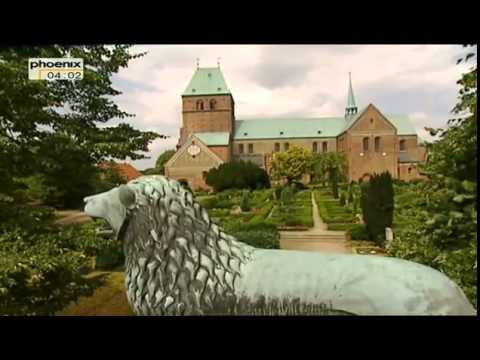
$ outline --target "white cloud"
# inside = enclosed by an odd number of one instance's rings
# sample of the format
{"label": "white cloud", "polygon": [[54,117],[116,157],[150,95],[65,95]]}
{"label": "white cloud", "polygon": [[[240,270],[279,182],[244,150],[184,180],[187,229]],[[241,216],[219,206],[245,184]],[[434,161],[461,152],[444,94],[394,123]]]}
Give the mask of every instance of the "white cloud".
{"label": "white cloud", "polygon": [[467,65],[456,65],[456,59],[465,53],[461,46],[444,45],[281,45],[143,45],[134,47],[134,51],[148,51],[148,55],[135,60],[115,77],[114,84],[123,94],[116,99],[123,110],[137,115],[132,121],[134,127],[170,135],[171,139],[155,141],[150,147],[150,159],[133,162],[140,168],[152,167],[160,152],[175,146],[181,124],[181,94],[195,71],[196,58],[200,58],[200,66],[217,66],[217,57],[221,57],[221,67],[228,85],[236,102],[236,117],[241,118],[295,114],[299,116],[342,116],[347,94],[348,72],[352,72],[354,91],[359,107],[377,101],[381,111],[388,113],[400,111],[411,116],[420,136],[424,135],[423,126],[443,125],[450,115],[449,110],[455,105],[458,88],[456,82]]}

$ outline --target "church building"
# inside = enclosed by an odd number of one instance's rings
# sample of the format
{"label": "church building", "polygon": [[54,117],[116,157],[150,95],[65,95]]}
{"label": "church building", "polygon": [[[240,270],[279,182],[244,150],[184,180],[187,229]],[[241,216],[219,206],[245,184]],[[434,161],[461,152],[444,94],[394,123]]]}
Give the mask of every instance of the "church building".
{"label": "church building", "polygon": [[165,165],[165,173],[168,177],[187,180],[191,188],[208,188],[204,178],[205,173],[212,168],[233,160],[252,161],[269,172],[271,161],[277,153],[286,151],[292,146],[300,146],[308,149],[315,153],[336,151],[345,153],[348,164],[348,178],[355,181],[368,178],[371,174],[389,171],[394,178],[408,180],[421,177],[416,166],[426,160],[426,148],[419,143],[417,134],[408,117],[383,114],[376,106],[370,104],[359,111],[356,104],[350,77],[345,116],[331,117],[297,118],[263,118],[244,120],[236,116],[234,99],[219,67],[213,68],[197,68],[191,80],[182,95],[182,125],[176,153]]}

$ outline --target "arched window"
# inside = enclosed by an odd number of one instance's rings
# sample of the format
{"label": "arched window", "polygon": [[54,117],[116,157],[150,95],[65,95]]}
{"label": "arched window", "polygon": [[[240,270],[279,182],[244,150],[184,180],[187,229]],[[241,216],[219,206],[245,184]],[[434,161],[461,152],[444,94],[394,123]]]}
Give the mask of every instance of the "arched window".
{"label": "arched window", "polygon": [[380,150],[380,137],[376,136],[378,137],[375,137],[374,142],[375,152],[379,152]]}
{"label": "arched window", "polygon": [[244,145],[243,144],[239,144],[239,153],[242,154],[244,153]]}
{"label": "arched window", "polygon": [[216,100],[212,99],[211,98],[209,105],[210,103],[210,110],[215,110],[216,106]]}
{"label": "arched window", "polygon": [[328,150],[328,144],[327,142],[323,142],[322,145],[322,152],[327,152]]}
{"label": "arched window", "polygon": [[412,168],[410,167],[408,167],[408,174],[411,174]]}
{"label": "arched window", "polygon": [[284,150],[287,151],[289,150],[289,143],[287,142],[285,143],[284,144]]}
{"label": "arched window", "polygon": [[204,105],[202,100],[197,100],[196,105],[196,110],[204,110]]}
{"label": "arched window", "polygon": [[313,142],[312,149],[313,153],[317,153],[317,142]]}
{"label": "arched window", "polygon": [[280,143],[275,143],[274,147],[274,151],[276,152],[280,152]]}
{"label": "arched window", "polygon": [[369,139],[370,138],[367,137],[363,138],[363,150],[364,152],[368,151],[369,147]]}
{"label": "arched window", "polygon": [[400,151],[405,151],[406,149],[406,144],[405,140],[400,140],[400,144],[399,142],[400,147]]}
{"label": "arched window", "polygon": [[251,144],[248,144],[248,151],[250,154],[253,153],[253,144],[249,143]]}

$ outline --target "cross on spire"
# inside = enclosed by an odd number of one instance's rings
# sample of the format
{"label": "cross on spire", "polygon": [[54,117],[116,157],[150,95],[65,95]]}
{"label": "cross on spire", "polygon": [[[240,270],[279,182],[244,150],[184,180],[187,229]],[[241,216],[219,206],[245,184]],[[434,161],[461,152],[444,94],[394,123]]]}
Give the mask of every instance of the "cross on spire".
{"label": "cross on spire", "polygon": [[220,67],[220,59],[222,58],[218,57],[217,58],[217,65],[219,69]]}
{"label": "cross on spire", "polygon": [[196,58],[196,66],[198,70],[199,68],[199,63],[200,59],[198,58]]}

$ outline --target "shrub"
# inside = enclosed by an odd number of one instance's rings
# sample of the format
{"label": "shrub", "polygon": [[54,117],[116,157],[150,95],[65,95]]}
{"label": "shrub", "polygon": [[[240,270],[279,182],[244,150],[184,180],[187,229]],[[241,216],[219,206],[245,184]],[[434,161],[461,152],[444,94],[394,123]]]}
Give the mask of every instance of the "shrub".
{"label": "shrub", "polygon": [[218,201],[216,197],[214,196],[207,196],[205,197],[204,197],[196,199],[204,208],[208,210],[211,209],[216,208],[217,203]]}
{"label": "shrub", "polygon": [[280,199],[282,206],[287,206],[291,204],[293,200],[294,194],[294,192],[293,187],[289,186],[287,186],[283,188],[280,195]]}
{"label": "shrub", "polygon": [[241,202],[240,206],[242,211],[247,212],[251,210],[250,197],[248,192],[244,192],[242,196]]}
{"label": "shrub", "polygon": [[18,228],[27,233],[43,233],[49,231],[55,218],[55,209],[47,206],[39,206],[17,205],[10,204],[6,206],[0,206],[0,231],[6,231],[13,230]]}
{"label": "shrub", "polygon": [[350,203],[351,205],[354,201],[354,199],[353,190],[351,186],[349,186],[348,193],[348,197],[347,197],[349,205]]}
{"label": "shrub", "polygon": [[238,240],[258,248],[269,249],[279,249],[279,233],[275,225],[262,221],[251,221],[247,223],[243,223],[240,221],[233,221],[224,227],[224,231],[236,237]]}
{"label": "shrub", "polygon": [[283,188],[281,187],[276,187],[274,190],[273,195],[274,193],[274,199],[278,201],[281,199],[281,195]]}
{"label": "shrub", "polygon": [[242,231],[232,234],[240,241],[257,248],[264,249],[280,249],[279,240],[279,236],[277,232],[267,231],[261,231],[253,230],[251,231]]}
{"label": "shrub", "polygon": [[213,168],[209,170],[205,177],[205,182],[217,192],[228,189],[251,189],[251,190],[270,187],[269,177],[265,170],[264,170],[257,165],[251,162],[236,161],[221,164],[218,168]]}
{"label": "shrub", "polygon": [[350,233],[352,241],[353,240],[368,240],[369,238],[369,234],[368,234],[366,226],[363,224],[354,224],[353,226],[352,224],[348,230],[349,234]]}
{"label": "shrub", "polygon": [[294,181],[293,183],[292,181],[292,186],[293,186],[295,191],[306,190],[309,188],[304,184],[302,182]]}
{"label": "shrub", "polygon": [[385,241],[385,227],[392,227],[394,206],[394,194],[392,180],[391,176],[389,172],[385,172],[379,175],[375,174],[370,178],[368,183],[362,184],[361,204],[363,216],[369,235],[369,239],[375,242],[379,245],[383,245]]}
{"label": "shrub", "polygon": [[336,167],[332,167],[330,170],[330,177],[329,175],[330,184],[332,188],[332,193],[334,198],[337,199],[338,199],[338,175],[337,171],[338,171]]}
{"label": "shrub", "polygon": [[346,202],[345,201],[345,196],[343,192],[342,192],[339,199],[339,202],[341,206],[345,206]]}
{"label": "shrub", "polygon": [[62,242],[59,234],[26,234],[21,228],[14,231],[5,232],[0,235],[0,315],[52,315],[72,301],[83,295],[90,295],[92,291],[88,284],[81,274],[81,269],[86,265],[87,257],[80,252],[70,250],[57,245]]}

